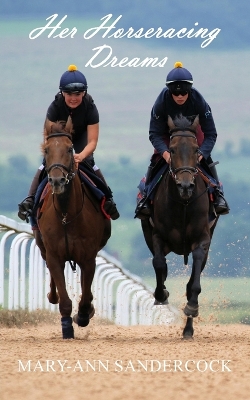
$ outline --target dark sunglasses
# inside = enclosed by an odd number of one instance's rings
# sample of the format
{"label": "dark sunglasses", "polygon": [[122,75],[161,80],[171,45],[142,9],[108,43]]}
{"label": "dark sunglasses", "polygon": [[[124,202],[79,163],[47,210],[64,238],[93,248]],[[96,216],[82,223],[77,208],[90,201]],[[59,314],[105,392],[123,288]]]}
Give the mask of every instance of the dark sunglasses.
{"label": "dark sunglasses", "polygon": [[180,96],[178,95],[184,96],[188,94],[188,92],[183,90],[175,90],[170,92],[175,96]]}
{"label": "dark sunglasses", "polygon": [[69,96],[70,96],[74,95],[79,96],[83,93],[85,92],[80,91],[82,92],[75,91],[73,92],[63,92],[65,93]]}

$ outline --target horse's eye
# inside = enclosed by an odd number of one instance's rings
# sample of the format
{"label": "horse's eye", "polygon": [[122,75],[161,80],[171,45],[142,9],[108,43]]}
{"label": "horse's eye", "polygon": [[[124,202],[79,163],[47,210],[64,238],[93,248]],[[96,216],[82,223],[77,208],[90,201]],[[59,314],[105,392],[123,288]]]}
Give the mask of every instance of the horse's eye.
{"label": "horse's eye", "polygon": [[44,150],[44,154],[48,155],[46,154],[48,154],[48,149],[46,147]]}
{"label": "horse's eye", "polygon": [[169,149],[170,153],[170,154],[174,154],[174,149],[172,148]]}
{"label": "horse's eye", "polygon": [[69,153],[72,153],[73,151],[73,147],[70,147],[68,150]]}

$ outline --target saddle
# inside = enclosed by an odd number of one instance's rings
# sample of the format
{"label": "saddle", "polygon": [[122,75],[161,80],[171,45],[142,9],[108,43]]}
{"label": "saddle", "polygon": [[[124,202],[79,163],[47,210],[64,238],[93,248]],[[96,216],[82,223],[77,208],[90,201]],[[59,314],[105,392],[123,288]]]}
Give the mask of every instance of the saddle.
{"label": "saddle", "polygon": [[[169,170],[169,165],[161,158],[156,164],[153,168],[152,171],[151,179],[147,186],[145,191],[145,184],[146,180],[145,175],[141,180],[138,186],[139,191],[137,195],[137,204],[143,197],[145,200],[149,199],[152,206],[153,206],[154,198],[159,184],[162,179]],[[209,211],[209,221],[213,221],[216,215],[214,209],[213,200],[213,194],[214,188],[218,186],[216,180],[210,175],[208,173],[200,164],[198,168],[197,166],[198,173],[206,184],[210,202],[209,201],[210,206]],[[153,216],[153,209],[152,211],[152,218]],[[144,196],[146,192],[146,197]]]}
{"label": "saddle", "polygon": [[[42,214],[46,208],[49,197],[52,192],[51,186],[48,182],[47,175],[39,185],[36,193],[33,211],[31,217],[30,215],[31,226],[33,230],[39,230],[38,222],[42,215]],[[106,212],[104,208],[104,204],[106,200],[106,193],[103,192],[91,178],[88,173],[80,169],[79,168],[78,174],[82,183],[82,190],[84,195],[84,184],[86,185],[93,197],[90,201],[96,199],[99,204],[100,204],[100,208],[105,218],[110,219],[110,216]],[[96,175],[97,180],[102,181],[97,177]]]}

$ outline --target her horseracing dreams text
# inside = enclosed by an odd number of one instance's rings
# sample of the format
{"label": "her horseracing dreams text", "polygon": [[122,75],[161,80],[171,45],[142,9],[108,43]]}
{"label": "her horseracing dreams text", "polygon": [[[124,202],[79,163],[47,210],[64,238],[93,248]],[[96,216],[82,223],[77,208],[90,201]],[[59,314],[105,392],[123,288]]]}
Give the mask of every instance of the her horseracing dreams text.
{"label": "her horseracing dreams text", "polygon": [[[176,38],[181,39],[185,38],[190,39],[199,37],[203,40],[201,44],[202,49],[210,45],[222,29],[216,28],[210,31],[206,28],[198,28],[198,22],[194,23],[195,28],[183,28],[179,30],[172,28],[165,30],[160,27],[156,28],[150,28],[146,30],[142,28],[136,30],[131,27],[127,29],[117,27],[117,23],[122,19],[122,14],[111,23],[113,15],[109,14],[102,18],[99,26],[88,29],[83,35],[84,40],[88,40],[99,34],[103,38],[110,39],[137,39],[164,38],[169,39]],[[127,56],[119,61],[114,55],[112,58],[113,51],[111,46],[105,44],[94,48],[95,54],[85,65],[94,68],[102,66],[121,67],[164,67],[168,57],[164,57],[161,61],[156,56],[155,58],[147,57],[143,60],[137,57],[130,59]],[[44,33],[46,33],[48,38],[58,38],[62,39],[67,37],[74,38],[77,33],[77,28],[62,28],[62,24],[67,20],[67,15],[57,22],[58,14],[54,14],[47,18],[46,17],[47,25],[33,29],[29,34],[30,39],[36,39]]]}

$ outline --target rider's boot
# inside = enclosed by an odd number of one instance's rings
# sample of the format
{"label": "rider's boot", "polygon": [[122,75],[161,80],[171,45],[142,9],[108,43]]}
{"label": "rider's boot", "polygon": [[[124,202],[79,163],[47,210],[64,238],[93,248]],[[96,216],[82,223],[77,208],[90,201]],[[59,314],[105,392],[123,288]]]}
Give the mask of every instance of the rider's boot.
{"label": "rider's boot", "polygon": [[19,204],[18,205],[19,210],[18,213],[18,217],[23,220],[26,220],[26,222],[29,222],[29,217],[32,213],[34,205],[34,201],[36,192],[39,184],[39,180],[41,172],[41,169],[38,169],[32,181],[29,191],[28,196]]}
{"label": "rider's boot", "polygon": [[215,188],[213,193],[214,199],[213,203],[215,208],[216,214],[220,215],[224,215],[229,213],[230,209],[228,204],[224,196],[224,194],[222,190],[220,185],[217,185],[219,186]]}
{"label": "rider's boot", "polygon": [[228,204],[224,196],[224,195],[221,184],[220,186],[220,183],[215,165],[209,165],[212,176],[216,179],[218,185],[214,190],[213,194],[214,198],[213,202],[216,214],[220,215],[224,215],[229,213],[230,209]]}
{"label": "rider's boot", "polygon": [[104,209],[107,214],[110,215],[111,219],[114,220],[118,219],[120,216],[115,203],[113,199],[112,192],[108,185],[107,184],[105,179],[100,169],[96,170],[95,171],[96,175],[103,181],[108,188],[110,192],[110,197],[105,201],[104,205]]}
{"label": "rider's boot", "polygon": [[[150,217],[151,212],[150,201],[147,197],[145,189],[144,190],[142,197],[139,201],[135,210],[135,217],[139,218],[140,219],[145,219]],[[152,168],[151,164],[148,168],[146,176],[145,187],[147,186],[151,179],[152,173]]]}

